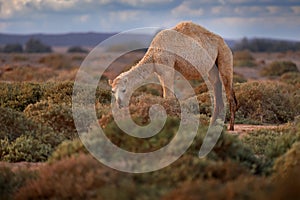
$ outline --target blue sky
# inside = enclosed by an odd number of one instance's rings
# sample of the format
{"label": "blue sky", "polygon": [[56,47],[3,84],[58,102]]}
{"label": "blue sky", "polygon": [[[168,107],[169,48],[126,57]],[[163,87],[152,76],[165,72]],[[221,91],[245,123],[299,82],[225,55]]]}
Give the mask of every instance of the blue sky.
{"label": "blue sky", "polygon": [[0,0],[0,33],[15,33],[19,34],[30,33],[57,33],[80,32],[117,32],[137,28],[153,26],[155,27],[170,28],[180,21],[189,20],[202,25],[212,31],[217,33],[226,38],[231,39],[246,37],[280,38],[287,39],[300,40],[300,0],[215,0],[121,0]]}

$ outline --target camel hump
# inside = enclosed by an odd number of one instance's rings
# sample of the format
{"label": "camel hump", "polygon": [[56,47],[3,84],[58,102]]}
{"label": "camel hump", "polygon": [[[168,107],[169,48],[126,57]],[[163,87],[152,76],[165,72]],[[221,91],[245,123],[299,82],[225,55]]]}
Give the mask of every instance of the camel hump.
{"label": "camel hump", "polygon": [[200,33],[210,35],[217,36],[219,36],[214,33],[201,26],[190,21],[184,21],[179,23],[172,29],[179,32],[188,34],[189,33],[195,33],[199,34]]}

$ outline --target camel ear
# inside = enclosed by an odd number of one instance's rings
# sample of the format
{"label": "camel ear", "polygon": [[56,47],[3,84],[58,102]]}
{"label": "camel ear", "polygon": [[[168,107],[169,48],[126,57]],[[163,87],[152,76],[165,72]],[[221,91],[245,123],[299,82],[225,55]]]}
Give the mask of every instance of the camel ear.
{"label": "camel ear", "polygon": [[111,87],[112,85],[113,81],[110,79],[109,78],[108,82]]}

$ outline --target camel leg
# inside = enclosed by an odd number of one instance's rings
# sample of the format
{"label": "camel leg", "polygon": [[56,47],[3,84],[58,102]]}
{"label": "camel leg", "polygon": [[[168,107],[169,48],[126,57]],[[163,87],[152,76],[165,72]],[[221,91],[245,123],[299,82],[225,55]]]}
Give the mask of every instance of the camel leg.
{"label": "camel leg", "polygon": [[237,102],[234,91],[233,86],[233,62],[232,55],[231,51],[227,45],[223,44],[219,49],[217,61],[218,69],[226,92],[227,100],[229,101],[230,113],[230,125],[229,130],[234,130],[234,127],[235,113],[237,109]]}
{"label": "camel leg", "polygon": [[212,116],[212,123],[215,123],[216,120],[218,115],[224,110],[224,105],[222,95],[222,86],[217,67],[214,65],[208,74],[208,79],[210,83],[211,83],[213,87],[214,97],[214,108]]}
{"label": "camel leg", "polygon": [[157,56],[155,60],[158,63],[157,68],[155,65],[155,71],[158,76],[160,82],[162,86],[163,92],[163,98],[175,98],[174,89],[174,84],[175,70],[174,68],[175,60],[173,56],[169,55],[170,56]]}
{"label": "camel leg", "polygon": [[175,97],[174,92],[174,79],[175,73],[174,69],[169,69],[167,70],[159,70],[157,73],[159,80],[162,86],[163,92],[163,98],[173,98]]}

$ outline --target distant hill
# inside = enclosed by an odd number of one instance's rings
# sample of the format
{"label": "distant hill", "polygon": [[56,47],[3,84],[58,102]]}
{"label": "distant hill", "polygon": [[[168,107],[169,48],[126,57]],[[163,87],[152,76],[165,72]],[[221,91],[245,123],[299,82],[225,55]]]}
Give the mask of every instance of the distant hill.
{"label": "distant hill", "polygon": [[[52,46],[88,46],[93,47],[101,42],[118,33],[96,33],[90,32],[92,33],[78,33],[56,34],[0,34],[0,46],[8,44],[13,44],[18,43],[24,45],[30,38],[34,38],[39,40],[45,44]],[[133,41],[143,42],[145,44],[149,44],[149,41],[151,41],[153,36],[145,34],[135,34],[133,35],[128,35],[128,42]],[[235,43],[235,40],[226,40],[227,44],[231,47],[233,47]],[[120,41],[116,41],[117,44]]]}
{"label": "distant hill", "polygon": [[2,45],[14,43],[19,43],[23,45],[31,38],[33,38],[37,39],[41,41],[45,44],[52,46],[77,46],[75,45],[82,46],[95,46],[100,42],[116,34],[117,33],[69,33],[67,34],[28,34],[24,35],[12,34],[0,34],[0,45]]}

